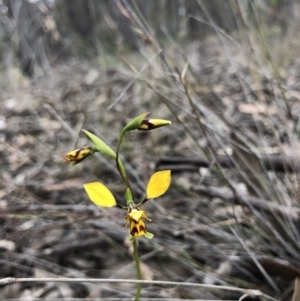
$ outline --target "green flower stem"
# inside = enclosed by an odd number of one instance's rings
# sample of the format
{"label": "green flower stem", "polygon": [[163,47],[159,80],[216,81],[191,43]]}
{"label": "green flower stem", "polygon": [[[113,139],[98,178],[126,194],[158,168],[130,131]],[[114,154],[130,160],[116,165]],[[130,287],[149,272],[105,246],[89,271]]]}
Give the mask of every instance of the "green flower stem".
{"label": "green flower stem", "polygon": [[[138,280],[142,280],[142,276],[141,272],[139,256],[138,251],[137,245],[137,241],[135,238],[133,241],[134,256],[136,265],[137,279]],[[135,301],[138,301],[140,298],[142,286],[141,283],[138,283],[137,285],[137,289],[135,299]]]}
{"label": "green flower stem", "polygon": [[117,168],[124,181],[126,182],[127,177],[126,174],[125,169],[120,159],[119,158],[119,154],[121,145],[123,141],[124,135],[122,132],[119,137],[117,148],[116,155],[115,159],[116,161]]}
{"label": "green flower stem", "polygon": [[119,154],[122,142],[123,142],[124,137],[126,133],[125,133],[122,131],[119,137],[116,153],[116,162],[117,168],[123,180],[128,188],[131,192],[133,198],[134,198],[133,193],[133,191],[128,180],[127,176],[125,172],[125,169],[120,159],[119,158]]}
{"label": "green flower stem", "polygon": [[119,158],[119,154],[121,145],[123,141],[124,135],[122,131],[119,137],[116,153],[116,162],[118,170],[120,174],[124,180],[125,182],[126,175],[123,165],[121,162],[121,160]]}

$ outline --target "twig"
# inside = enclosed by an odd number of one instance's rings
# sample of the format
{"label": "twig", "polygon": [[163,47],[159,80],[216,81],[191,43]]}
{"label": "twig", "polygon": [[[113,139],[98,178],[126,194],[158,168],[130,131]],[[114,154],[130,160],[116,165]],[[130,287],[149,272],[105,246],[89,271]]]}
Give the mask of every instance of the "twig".
{"label": "twig", "polygon": [[253,296],[259,296],[263,297],[268,300],[277,301],[279,300],[263,293],[259,290],[255,290],[239,288],[235,287],[214,285],[208,284],[204,284],[185,282],[163,281],[140,280],[126,279],[110,279],[88,278],[17,278],[9,277],[0,279],[0,286],[15,283],[27,283],[46,282],[81,283],[123,283],[138,284],[161,285],[167,285],[182,286],[191,287],[208,288],[221,290],[234,291]]}
{"label": "twig", "polygon": [[75,132],[68,124],[68,123],[64,121],[62,117],[53,109],[53,107],[48,104],[44,104],[43,107],[46,108],[51,115],[56,118],[56,119],[61,125],[72,137],[77,139],[79,135],[79,133]]}
{"label": "twig", "polygon": [[[168,166],[170,165],[171,169],[177,171],[194,171],[198,167],[209,167],[210,163],[207,159],[203,157],[196,158],[180,157],[164,157],[159,160],[156,164],[156,168],[160,170],[164,168],[170,169]],[[261,156],[260,159],[264,167],[269,170],[281,172],[295,172],[300,171],[296,163],[300,161],[296,156],[276,155],[269,155],[267,156]],[[219,164],[223,167],[228,168],[234,166],[233,162],[230,158],[230,156],[224,155],[218,155],[217,157]]]}

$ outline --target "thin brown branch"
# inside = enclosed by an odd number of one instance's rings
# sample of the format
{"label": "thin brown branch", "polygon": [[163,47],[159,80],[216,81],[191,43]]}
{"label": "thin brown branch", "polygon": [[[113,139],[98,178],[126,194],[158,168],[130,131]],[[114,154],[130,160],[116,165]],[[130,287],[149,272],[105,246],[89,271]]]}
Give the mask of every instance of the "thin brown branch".
{"label": "thin brown branch", "polygon": [[0,286],[15,283],[25,283],[32,282],[30,283],[51,282],[74,283],[122,283],[139,284],[160,285],[158,286],[164,285],[183,286],[187,287],[191,287],[208,288],[221,290],[234,291],[253,296],[261,296],[269,300],[276,301],[278,300],[270,296],[264,294],[258,290],[244,289],[235,287],[214,285],[208,284],[204,284],[185,282],[163,281],[138,280],[128,279],[110,279],[88,278],[17,278],[9,277],[0,279]]}
{"label": "thin brown branch", "polygon": [[[159,160],[156,165],[156,169],[160,170],[165,169],[170,169],[173,171],[197,171],[197,167],[209,167],[211,163],[207,159],[199,157],[200,158],[174,157],[166,157]],[[280,172],[295,172],[300,170],[299,159],[295,157],[282,155],[270,155],[268,156],[264,156],[260,158],[263,165],[266,169],[275,171]],[[229,168],[234,166],[233,160],[230,159],[230,156],[222,155],[218,155],[217,158],[219,164],[223,167]]]}

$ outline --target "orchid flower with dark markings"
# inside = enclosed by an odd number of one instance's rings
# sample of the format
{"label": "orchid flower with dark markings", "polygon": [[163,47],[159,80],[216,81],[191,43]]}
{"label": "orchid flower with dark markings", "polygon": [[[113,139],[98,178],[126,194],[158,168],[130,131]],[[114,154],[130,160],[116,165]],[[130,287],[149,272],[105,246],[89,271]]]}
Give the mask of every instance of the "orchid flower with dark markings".
{"label": "orchid flower with dark markings", "polygon": [[132,199],[131,193],[127,190],[126,196],[127,206],[123,206],[118,203],[109,189],[103,184],[99,182],[95,182],[84,184],[84,187],[89,197],[92,202],[99,206],[106,207],[118,207],[122,209],[127,210],[127,214],[125,218],[126,222],[124,228],[129,222],[130,232],[132,237],[143,236],[148,238],[152,238],[154,234],[147,232],[145,224],[143,219],[152,220],[148,217],[146,212],[140,209],[140,206],[150,199],[156,198],[162,195],[166,192],[170,185],[171,181],[171,170],[165,170],[156,172],[151,176],[146,189],[146,196],[140,203],[136,204]]}

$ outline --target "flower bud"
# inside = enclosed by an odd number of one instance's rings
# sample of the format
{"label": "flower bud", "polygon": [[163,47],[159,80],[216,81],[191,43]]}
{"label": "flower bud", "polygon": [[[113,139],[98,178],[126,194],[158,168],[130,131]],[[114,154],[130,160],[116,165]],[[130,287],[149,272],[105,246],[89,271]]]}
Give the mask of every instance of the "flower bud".
{"label": "flower bud", "polygon": [[79,163],[98,150],[93,147],[84,147],[82,148],[75,150],[72,151],[67,154],[64,159],[64,162],[74,162],[73,166]]}
{"label": "flower bud", "polygon": [[142,131],[146,131],[156,129],[164,126],[171,125],[171,121],[167,120],[159,119],[144,119],[142,121],[137,129]]}

